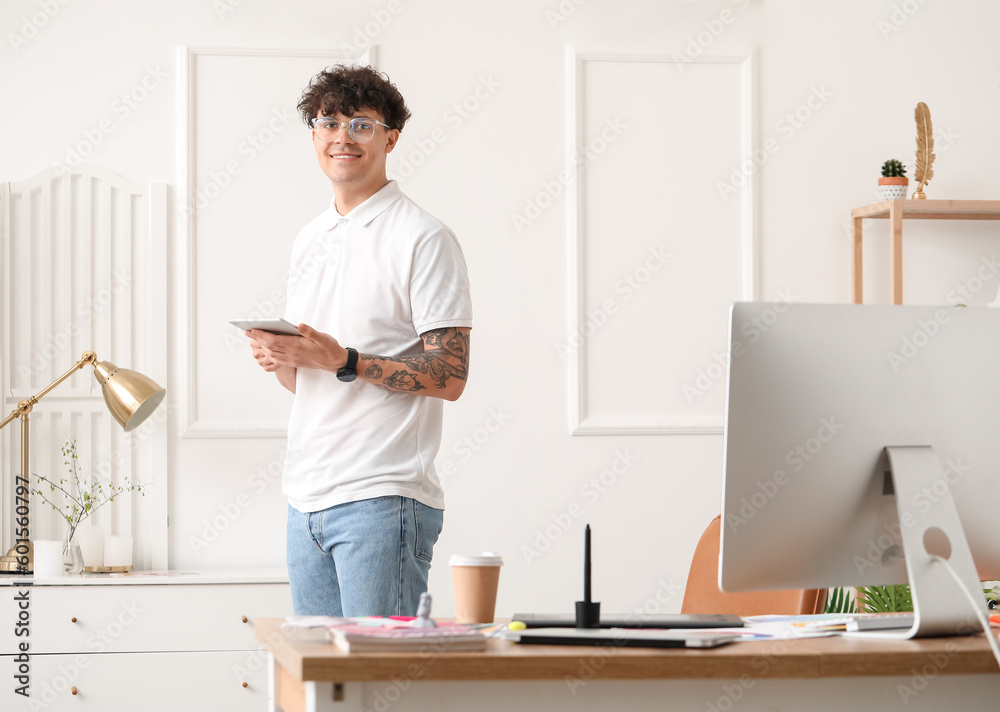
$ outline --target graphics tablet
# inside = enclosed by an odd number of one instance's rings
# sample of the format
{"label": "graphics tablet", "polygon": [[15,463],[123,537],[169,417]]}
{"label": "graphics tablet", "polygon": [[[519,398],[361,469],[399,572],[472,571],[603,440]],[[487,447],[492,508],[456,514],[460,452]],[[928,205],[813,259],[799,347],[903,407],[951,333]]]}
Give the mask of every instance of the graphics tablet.
{"label": "graphics tablet", "polygon": [[277,334],[290,335],[299,336],[296,326],[282,318],[259,318],[257,319],[230,319],[228,322],[244,330],[258,329]]}
{"label": "graphics tablet", "polygon": [[520,631],[518,642],[522,644],[579,645],[594,645],[612,647],[694,648],[708,648],[720,646],[740,638],[737,634],[722,634],[683,630],[642,630],[615,628],[602,629],[539,628]]}
{"label": "graphics tablet", "polygon": [[[722,628],[743,627],[743,621],[739,616],[718,614],[661,614],[653,615],[637,614],[631,615],[614,614],[601,616],[600,628],[642,628],[673,629]],[[575,616],[571,614],[542,614],[521,613],[513,615],[511,620],[523,622],[529,628],[575,628]]]}

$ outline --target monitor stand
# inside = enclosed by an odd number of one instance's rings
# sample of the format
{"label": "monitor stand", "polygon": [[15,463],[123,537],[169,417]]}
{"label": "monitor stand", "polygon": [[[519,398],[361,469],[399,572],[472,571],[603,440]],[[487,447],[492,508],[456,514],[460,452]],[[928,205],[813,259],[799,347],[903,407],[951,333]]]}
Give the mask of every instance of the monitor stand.
{"label": "monitor stand", "polygon": [[[931,557],[935,554],[947,559],[960,578],[986,610],[986,600],[981,594],[981,584],[967,540],[938,456],[931,446],[895,446],[886,448],[895,491],[903,549],[914,608],[914,625],[907,631],[868,633],[868,636],[902,638],[967,635],[981,631],[981,624],[970,610],[968,601],[955,580],[943,566]],[[916,505],[918,501],[925,503],[932,502],[928,512],[926,504],[920,509]],[[927,492],[933,493],[935,499],[928,498]]]}

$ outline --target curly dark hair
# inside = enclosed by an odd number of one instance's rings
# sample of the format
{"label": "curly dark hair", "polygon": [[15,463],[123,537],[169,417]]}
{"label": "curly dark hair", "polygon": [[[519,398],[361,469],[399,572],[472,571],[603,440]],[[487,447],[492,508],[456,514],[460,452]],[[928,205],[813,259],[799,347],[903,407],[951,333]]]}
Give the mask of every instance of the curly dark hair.
{"label": "curly dark hair", "polygon": [[337,65],[319,73],[313,77],[303,93],[297,107],[304,122],[309,126],[311,120],[319,115],[330,116],[338,113],[350,117],[362,108],[370,108],[380,113],[388,127],[401,130],[411,115],[398,89],[389,81],[387,76],[370,67],[352,67]]}

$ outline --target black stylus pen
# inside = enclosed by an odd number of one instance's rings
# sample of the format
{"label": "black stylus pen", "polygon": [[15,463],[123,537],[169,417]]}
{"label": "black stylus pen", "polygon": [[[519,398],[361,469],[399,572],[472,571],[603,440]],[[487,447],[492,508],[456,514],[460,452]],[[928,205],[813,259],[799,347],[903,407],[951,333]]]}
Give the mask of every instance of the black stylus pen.
{"label": "black stylus pen", "polygon": [[576,601],[576,628],[598,628],[600,624],[600,603],[592,602],[591,577],[591,531],[588,523],[585,528],[584,575],[584,592],[583,601]]}

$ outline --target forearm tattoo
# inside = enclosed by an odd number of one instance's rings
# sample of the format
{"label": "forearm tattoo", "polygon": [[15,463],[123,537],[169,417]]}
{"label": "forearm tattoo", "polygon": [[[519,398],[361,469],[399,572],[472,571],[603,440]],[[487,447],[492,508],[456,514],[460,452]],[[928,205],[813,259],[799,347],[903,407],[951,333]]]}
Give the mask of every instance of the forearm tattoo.
{"label": "forearm tattoo", "polygon": [[364,375],[373,382],[392,391],[414,392],[430,388],[444,390],[451,379],[467,381],[469,360],[469,334],[463,333],[455,326],[425,332],[422,336],[427,351],[412,356],[392,357],[362,354],[361,358],[365,360],[376,360],[384,363],[368,365]]}

